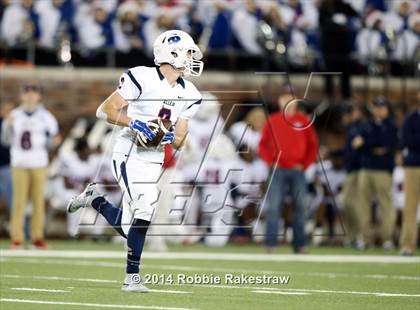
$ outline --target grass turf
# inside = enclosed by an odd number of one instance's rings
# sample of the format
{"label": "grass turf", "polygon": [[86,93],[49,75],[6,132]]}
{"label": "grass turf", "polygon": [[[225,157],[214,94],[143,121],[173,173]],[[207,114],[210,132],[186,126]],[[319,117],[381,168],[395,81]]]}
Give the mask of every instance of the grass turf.
{"label": "grass turf", "polygon": [[[151,289],[188,292],[183,294],[175,294],[171,292],[153,292],[146,294],[136,294],[122,293],[120,287],[124,272],[124,260],[101,258],[96,259],[39,257],[0,257],[0,309],[87,309],[96,308],[88,304],[112,305],[146,307],[202,309],[375,309],[418,309],[420,305],[420,296],[389,296],[377,295],[373,293],[420,294],[420,264],[350,263],[279,262],[219,261],[186,259],[180,260],[154,259],[148,258],[143,259],[142,274],[173,275],[175,280],[178,274],[192,275],[197,274],[217,275],[223,278],[226,273],[256,275],[264,274],[290,276],[288,285],[273,284],[263,285],[250,284],[236,285],[217,285],[209,287],[204,285],[147,285]],[[123,250],[122,245],[72,241],[50,243],[53,249],[111,250]],[[199,245],[187,247],[172,246],[173,251],[194,252],[216,251],[234,253],[263,253],[262,248],[254,246],[230,246],[220,249],[211,249]],[[315,254],[361,254],[352,250],[331,248],[314,248],[309,251]],[[72,305],[20,303],[11,302],[4,299],[21,299],[70,303]],[[21,291],[15,288],[23,288],[61,290],[66,292]],[[380,255],[390,253],[373,249],[362,253]],[[278,253],[290,253],[289,248],[281,248]],[[7,243],[1,242],[0,247],[7,248]]]}

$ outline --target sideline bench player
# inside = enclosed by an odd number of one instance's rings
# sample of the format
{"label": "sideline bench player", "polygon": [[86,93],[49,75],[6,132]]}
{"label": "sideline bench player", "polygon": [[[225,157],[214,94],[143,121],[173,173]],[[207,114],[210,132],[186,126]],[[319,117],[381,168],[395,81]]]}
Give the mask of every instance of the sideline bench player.
{"label": "sideline bench player", "polygon": [[[183,79],[184,76],[199,76],[203,70],[202,52],[187,33],[177,30],[170,30],[159,35],[154,44],[154,58],[156,67],[139,66],[127,70],[120,78],[118,89],[111,94],[98,108],[97,117],[105,119],[112,124],[122,126],[113,149],[112,164],[114,175],[124,193],[123,206],[122,210],[110,204],[98,190],[96,184],[89,184],[83,193],[71,200],[68,206],[68,212],[73,212],[85,206],[91,206],[106,218],[116,231],[127,239],[127,257],[126,276],[122,287],[122,291],[146,292],[147,288],[143,284],[139,275],[139,266],[147,230],[152,218],[158,196],[157,182],[161,172],[161,167],[164,158],[163,145],[169,143],[178,149],[184,143],[188,128],[188,121],[197,111],[202,99],[201,95],[190,81]],[[158,148],[145,148],[135,143],[136,136],[145,141],[154,139],[155,134],[150,128],[155,125],[149,121],[159,118],[170,120],[175,126],[174,132],[166,132]],[[127,106],[127,113],[121,112]]]}

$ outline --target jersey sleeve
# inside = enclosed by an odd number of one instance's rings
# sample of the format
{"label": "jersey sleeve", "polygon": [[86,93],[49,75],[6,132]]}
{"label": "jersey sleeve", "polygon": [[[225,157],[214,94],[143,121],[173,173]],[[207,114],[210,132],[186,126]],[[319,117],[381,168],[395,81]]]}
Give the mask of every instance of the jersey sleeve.
{"label": "jersey sleeve", "polygon": [[57,135],[59,132],[59,128],[58,123],[55,117],[50,113],[49,113],[47,129],[47,134],[49,137],[53,137]]}
{"label": "jersey sleeve", "polygon": [[134,77],[133,71],[130,69],[123,73],[120,77],[119,81],[119,85],[117,88],[117,92],[128,102],[136,100],[141,96],[142,90],[141,81],[139,81],[139,78]]}
{"label": "jersey sleeve", "polygon": [[59,157],[59,169],[58,169],[60,176],[64,177],[68,177],[71,176],[71,170],[72,172],[71,166],[71,162],[70,164],[71,159],[69,155],[63,155]]}
{"label": "jersey sleeve", "polygon": [[186,105],[184,110],[182,112],[179,117],[185,119],[189,119],[193,117],[197,112],[202,102],[202,97],[198,90],[193,86],[192,85],[193,89],[191,90],[191,94],[189,97]]}

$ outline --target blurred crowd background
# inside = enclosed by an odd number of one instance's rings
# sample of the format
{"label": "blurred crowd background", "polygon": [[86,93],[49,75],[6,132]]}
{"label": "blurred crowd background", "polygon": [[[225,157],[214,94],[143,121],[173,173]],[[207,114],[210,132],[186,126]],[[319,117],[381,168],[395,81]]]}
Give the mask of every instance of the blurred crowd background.
{"label": "blurred crowd background", "polygon": [[419,2],[414,0],[245,0],[156,0],[40,0],[1,0],[0,5],[1,41],[0,57],[7,62],[28,62],[41,65],[70,64],[76,66],[111,66],[128,67],[135,66],[139,61],[153,63],[152,51],[154,39],[163,31],[175,28],[187,31],[206,53],[207,69],[254,70],[284,69],[306,71],[336,71],[338,65],[345,74],[356,73],[414,75],[415,61],[419,59],[418,38],[420,30]]}
{"label": "blurred crowd background", "polygon": [[[44,105],[57,119],[59,129],[49,141],[50,163],[47,168],[45,233],[47,238],[72,238],[115,239],[103,219],[90,211],[69,215],[65,213],[66,202],[92,180],[101,183],[110,200],[118,206],[121,196],[110,172],[108,149],[112,142],[112,126],[95,119],[94,112],[101,101],[115,89],[121,69],[139,65],[153,65],[152,47],[154,39],[164,30],[176,28],[189,32],[204,50],[205,74],[195,81],[201,90],[206,90],[204,103],[195,120],[191,120],[189,144],[181,153],[166,148],[165,176],[159,185],[165,194],[156,222],[172,224],[153,227],[149,241],[152,249],[164,252],[167,242],[188,244],[202,242],[211,246],[221,246],[227,243],[263,243],[270,252],[280,243],[290,243],[296,253],[304,253],[306,244],[346,246],[361,249],[376,246],[392,249],[399,246],[403,255],[411,255],[418,243],[420,176],[420,96],[418,79],[420,68],[419,38],[420,30],[419,2],[400,0],[277,0],[173,1],[111,0],[96,1],[64,0],[14,1],[0,0],[0,115],[3,133],[10,112],[18,106],[24,109],[31,100]],[[8,143],[3,141],[0,158],[0,234],[7,237],[14,228],[10,220],[13,202],[13,190]],[[22,217],[25,237],[41,248],[46,245],[34,240],[31,220],[35,208],[29,198]],[[309,91],[306,84],[309,72],[338,72],[339,84],[329,75],[313,79]],[[285,71],[291,76],[253,75],[255,71]],[[167,209],[182,210],[187,203],[192,211],[164,214]],[[307,99],[294,101],[291,108],[285,108],[295,95]],[[173,185],[166,184],[171,177],[180,183]],[[223,203],[231,207],[214,212]],[[233,225],[217,225],[222,220]],[[177,226],[180,221],[189,225]]]}

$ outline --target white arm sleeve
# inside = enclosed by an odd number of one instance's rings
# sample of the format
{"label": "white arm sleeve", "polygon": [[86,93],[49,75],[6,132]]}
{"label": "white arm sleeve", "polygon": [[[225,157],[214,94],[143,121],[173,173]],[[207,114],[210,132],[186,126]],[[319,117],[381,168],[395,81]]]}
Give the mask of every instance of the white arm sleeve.
{"label": "white arm sleeve", "polygon": [[56,146],[54,142],[54,138],[59,132],[59,128],[58,123],[55,117],[50,113],[49,112],[49,117],[47,118],[48,122],[47,129],[47,136],[48,136],[46,145],[48,150],[53,150]]}
{"label": "white arm sleeve", "polygon": [[107,115],[104,111],[103,113],[102,106],[103,108],[103,103],[97,108],[96,112],[96,116],[98,119],[107,120]]}
{"label": "white arm sleeve", "polygon": [[199,108],[202,101],[201,99],[194,102],[189,102],[189,104],[186,108],[180,115],[179,117],[185,119],[189,119],[193,117],[197,112]]}
{"label": "white arm sleeve", "polygon": [[138,80],[134,76],[130,70],[127,70],[126,73],[122,74],[119,80],[119,85],[117,89],[117,91],[129,104],[131,100],[132,101],[137,100],[140,96],[142,92],[142,87]]}

